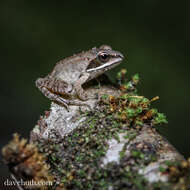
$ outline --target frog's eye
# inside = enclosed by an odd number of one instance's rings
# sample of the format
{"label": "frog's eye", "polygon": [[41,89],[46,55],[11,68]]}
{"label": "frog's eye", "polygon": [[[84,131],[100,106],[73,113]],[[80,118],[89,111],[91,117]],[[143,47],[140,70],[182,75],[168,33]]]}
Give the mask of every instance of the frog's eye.
{"label": "frog's eye", "polygon": [[107,52],[103,52],[99,54],[98,57],[99,60],[104,63],[108,61],[109,59],[109,54],[105,53]]}

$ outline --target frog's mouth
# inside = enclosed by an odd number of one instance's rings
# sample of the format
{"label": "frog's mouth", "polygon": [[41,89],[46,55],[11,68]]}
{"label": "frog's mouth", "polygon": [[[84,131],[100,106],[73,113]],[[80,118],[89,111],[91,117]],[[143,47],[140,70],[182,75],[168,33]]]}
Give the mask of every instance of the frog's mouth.
{"label": "frog's mouth", "polygon": [[123,59],[123,57],[116,57],[118,58],[113,58],[115,59],[111,60],[108,62],[102,65],[92,68],[85,70],[88,72],[93,72],[100,71],[104,70],[102,71],[108,70],[120,64]]}

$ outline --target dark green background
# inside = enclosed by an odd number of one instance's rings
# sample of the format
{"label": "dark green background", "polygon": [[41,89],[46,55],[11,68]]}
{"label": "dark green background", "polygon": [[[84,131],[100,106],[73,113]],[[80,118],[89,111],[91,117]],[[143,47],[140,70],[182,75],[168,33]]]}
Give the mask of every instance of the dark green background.
{"label": "dark green background", "polygon": [[[189,111],[190,99],[190,75],[189,77],[190,63],[189,45],[190,39],[190,1],[161,1],[157,0],[103,1],[16,1],[5,0],[0,2],[0,69],[1,73],[0,78],[0,102],[1,107],[0,112],[1,120],[0,143],[1,147],[8,142],[11,138],[12,133],[18,132],[27,137],[29,133],[44,110],[49,108],[50,102],[39,92],[35,86],[35,81],[38,77],[43,76],[50,72],[56,62],[61,59],[83,50],[87,50],[95,46],[99,46],[103,44],[111,45],[115,49],[121,51],[126,57],[125,61],[118,67],[108,73],[114,80],[117,71],[123,67],[127,68],[129,77],[135,73],[139,73],[141,77],[141,81],[139,87],[140,94],[150,98],[159,95],[161,99],[153,105],[167,115],[169,124],[161,127],[161,133],[186,157],[190,156],[189,146],[190,120]],[[5,175],[6,168],[2,166],[1,175]]]}

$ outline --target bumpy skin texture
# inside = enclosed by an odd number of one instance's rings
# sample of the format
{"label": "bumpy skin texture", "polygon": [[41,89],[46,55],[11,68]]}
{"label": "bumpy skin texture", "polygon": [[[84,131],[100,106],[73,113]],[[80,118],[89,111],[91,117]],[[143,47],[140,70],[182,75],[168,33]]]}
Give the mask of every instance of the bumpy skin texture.
{"label": "bumpy skin texture", "polygon": [[40,78],[36,80],[36,85],[39,89],[45,96],[51,100],[56,102],[59,104],[64,105],[67,109],[69,105],[86,105],[84,101],[90,98],[94,98],[86,94],[82,87],[82,85],[90,80],[95,78],[107,71],[118,65],[122,61],[124,57],[120,52],[112,50],[111,46],[104,45],[99,48],[92,48],[91,50],[74,55],[68,58],[62,60],[58,62],[51,73],[44,78]]}

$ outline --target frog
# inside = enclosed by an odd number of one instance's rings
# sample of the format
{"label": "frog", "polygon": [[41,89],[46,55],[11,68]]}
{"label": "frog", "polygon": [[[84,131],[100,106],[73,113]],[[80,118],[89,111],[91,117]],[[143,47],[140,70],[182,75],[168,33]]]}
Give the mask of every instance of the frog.
{"label": "frog", "polygon": [[66,107],[67,111],[70,105],[82,106],[88,105],[84,102],[91,98],[96,98],[87,94],[83,88],[82,85],[93,79],[94,79],[120,64],[124,58],[123,54],[118,51],[114,50],[108,45],[103,45],[98,48],[94,47],[87,51],[82,51],[81,53],[75,54],[71,57],[65,58],[56,63],[55,67],[53,68],[52,72],[43,78],[38,78],[36,81],[36,86],[46,97],[55,102]]}

